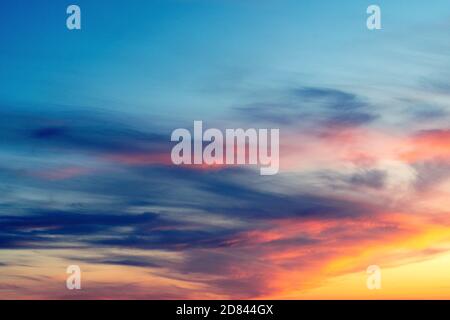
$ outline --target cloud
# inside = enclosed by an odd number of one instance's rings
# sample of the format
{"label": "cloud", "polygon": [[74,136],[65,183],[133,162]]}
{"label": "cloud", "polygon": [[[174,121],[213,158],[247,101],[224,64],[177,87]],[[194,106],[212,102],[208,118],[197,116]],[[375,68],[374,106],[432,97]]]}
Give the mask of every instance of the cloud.
{"label": "cloud", "polygon": [[[115,114],[77,114],[70,116],[56,112],[40,115],[40,121],[30,121],[35,115],[15,113],[2,132],[13,139],[7,139],[5,149],[10,161],[3,161],[0,173],[5,184],[4,196],[0,203],[0,250],[28,252],[38,249],[45,257],[56,257],[68,263],[84,263],[94,270],[117,268],[125,273],[145,272],[158,277],[164,296],[195,296],[194,290],[184,289],[181,294],[171,290],[173,281],[186,287],[201,288],[215,297],[253,298],[279,291],[279,283],[285,275],[295,271],[320,278],[314,271],[326,266],[336,257],[359,251],[366,244],[391,240],[417,230],[401,219],[390,219],[388,210],[408,209],[403,201],[395,202],[387,195],[391,172],[379,160],[391,159],[398,161],[409,152],[413,170],[427,174],[415,161],[428,155],[433,159],[444,149],[445,130],[420,132],[414,135],[397,137],[360,127],[373,120],[366,111],[368,104],[352,93],[320,88],[302,88],[290,93],[291,102],[282,105],[275,121],[284,121],[292,130],[296,115],[304,115],[320,128],[303,135],[283,136],[282,161],[291,160],[295,163],[309,162],[314,170],[303,172],[304,167],[290,167],[291,172],[268,178],[256,175],[252,168],[228,167],[212,170],[194,170],[170,165],[165,157],[171,145],[163,131],[150,123],[148,127],[125,121],[118,121]],[[241,112],[269,118],[274,111],[248,110]],[[132,296],[145,296],[145,286],[135,286]],[[178,258],[150,255],[154,251],[173,254]],[[4,257],[5,269],[14,265],[14,258]],[[431,183],[441,177],[443,172],[428,176]],[[96,294],[103,297],[109,294],[100,288]],[[34,157],[26,152],[21,154],[22,150],[34,150]],[[437,152],[430,155],[426,151],[432,147]],[[39,259],[33,259],[29,265],[36,265]],[[299,279],[298,286],[309,286]],[[361,164],[360,158],[371,159]],[[92,291],[84,297],[95,296]],[[107,283],[98,285],[107,289]]]}
{"label": "cloud", "polygon": [[128,152],[126,153],[160,152],[167,149],[167,134],[151,131],[151,122],[147,128],[144,124],[133,123],[121,120],[119,114],[102,112],[94,109],[82,108],[64,107],[38,112],[34,109],[22,107],[5,107],[0,113],[0,133],[4,139],[4,146],[12,146],[24,148],[32,148],[43,153],[59,150],[61,152],[93,153],[106,154]]}
{"label": "cloud", "polygon": [[90,258],[70,257],[72,258],[67,257],[67,259],[71,259],[73,261],[81,261],[85,263],[94,264],[99,264],[112,265],[136,267],[149,268],[157,268],[162,266],[157,259],[153,259],[145,256],[140,256],[118,255],[110,254],[103,257]]}
{"label": "cloud", "polygon": [[378,189],[380,189],[384,186],[387,175],[386,172],[379,170],[373,169],[375,170],[367,170],[360,173],[356,173],[351,176],[349,180],[353,185],[360,186],[366,186]]}
{"label": "cloud", "polygon": [[[44,248],[49,249],[71,247],[80,247],[85,246],[92,242],[90,238],[103,237],[113,237],[116,233],[118,229],[126,227],[132,228],[136,227],[150,231],[156,228],[170,225],[169,223],[161,220],[156,214],[148,213],[137,215],[116,214],[104,213],[84,213],[66,212],[51,210],[35,210],[27,215],[17,216],[10,216],[4,215],[0,216],[0,247],[4,249],[25,248]],[[80,236],[86,236],[82,238],[77,238]]]}
{"label": "cloud", "polygon": [[447,181],[450,177],[450,164],[447,160],[438,159],[436,160],[432,160],[420,162],[413,164],[413,166],[417,173],[417,178],[415,182],[415,187],[420,191],[430,191],[440,183]]}

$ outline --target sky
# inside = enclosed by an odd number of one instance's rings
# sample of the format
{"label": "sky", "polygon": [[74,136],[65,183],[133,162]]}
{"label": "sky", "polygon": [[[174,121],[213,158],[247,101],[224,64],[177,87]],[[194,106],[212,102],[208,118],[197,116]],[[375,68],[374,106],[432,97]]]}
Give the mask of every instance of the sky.
{"label": "sky", "polygon": [[[0,299],[450,299],[450,60],[450,7],[447,0],[343,1],[234,0],[92,1],[8,0],[0,4]],[[280,132],[280,173],[264,177],[252,166],[175,166],[171,161],[171,132],[179,127],[191,130],[196,119],[209,128],[278,128]],[[82,290],[66,289],[66,268],[77,264],[82,272]],[[66,8],[73,3],[81,8],[82,30],[68,30]],[[382,30],[368,30],[366,8],[373,3],[381,8]],[[383,281],[380,290],[367,289],[367,267],[379,265]]]}

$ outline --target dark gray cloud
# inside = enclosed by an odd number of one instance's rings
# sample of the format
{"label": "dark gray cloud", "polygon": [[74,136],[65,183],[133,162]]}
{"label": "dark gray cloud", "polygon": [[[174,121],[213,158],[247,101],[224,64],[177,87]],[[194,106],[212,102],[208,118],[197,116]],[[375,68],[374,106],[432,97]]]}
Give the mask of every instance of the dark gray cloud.
{"label": "dark gray cloud", "polygon": [[137,267],[150,268],[157,268],[161,266],[164,262],[157,259],[147,257],[142,255],[138,256],[130,256],[124,255],[111,254],[101,257],[88,258],[72,257],[66,257],[72,261],[78,261],[91,264],[98,264],[115,265]]}
{"label": "dark gray cloud", "polygon": [[363,125],[375,121],[379,116],[370,111],[371,105],[362,98],[352,93],[334,89],[311,87],[301,87],[289,91],[287,95],[278,101],[270,102],[258,102],[236,107],[235,110],[249,120],[256,122],[271,123],[286,126],[306,124],[310,126],[314,125],[331,126],[329,125],[344,126],[354,126]]}
{"label": "dark gray cloud", "polygon": [[[86,212],[82,213],[51,210],[35,210],[26,215],[15,216],[3,215],[0,216],[0,248],[6,249],[29,248],[43,248],[48,249],[87,246],[94,239],[98,237],[113,237],[117,232],[117,228],[122,227],[129,227],[150,232],[156,228],[166,226],[175,226],[176,222],[170,223],[159,218],[158,214],[146,213],[137,215],[125,214],[114,214],[102,212]],[[80,236],[86,236],[82,238],[77,238]]]}
{"label": "dark gray cloud", "polygon": [[355,173],[350,177],[349,182],[357,186],[365,186],[377,189],[380,189],[384,187],[386,178],[387,178],[387,173],[381,170],[372,169],[374,170],[364,170],[363,172]]}
{"label": "dark gray cloud", "polygon": [[0,109],[0,126],[1,146],[5,148],[11,147],[18,148],[33,148],[34,152],[44,153],[50,151],[92,153],[126,153],[158,152],[166,151],[171,147],[168,143],[170,135],[168,133],[152,131],[151,127],[144,127],[144,124],[132,123],[121,120],[119,115],[97,111],[93,109],[84,108],[76,109],[63,106],[54,110],[40,112],[30,108],[7,107]]}
{"label": "dark gray cloud", "polygon": [[414,186],[419,191],[428,190],[433,187],[444,181],[450,177],[450,163],[446,160],[438,159],[412,164],[417,173],[417,175]]}
{"label": "dark gray cloud", "polygon": [[[2,149],[19,155],[20,162],[1,161],[0,166],[3,196],[0,202],[0,250],[24,250],[75,249],[78,256],[61,256],[73,262],[145,268],[170,270],[174,277],[187,278],[192,274],[215,275],[214,280],[200,280],[202,284],[222,293],[236,293],[236,287],[247,286],[242,298],[256,296],[265,292],[267,271],[260,250],[277,250],[288,247],[302,248],[317,245],[324,240],[304,234],[266,242],[263,248],[241,235],[254,230],[267,230],[274,220],[299,219],[336,220],[371,215],[379,209],[365,203],[322,194],[288,193],[276,192],[276,183],[282,181],[283,177],[261,177],[252,170],[237,167],[209,171],[152,163],[135,165],[103,157],[112,153],[126,156],[159,154],[170,151],[169,134],[159,130],[150,123],[147,127],[123,120],[112,114],[51,111],[47,113],[0,111],[0,134],[3,134]],[[350,94],[309,89],[290,93],[296,104],[302,97],[307,103],[319,104],[324,113],[312,112],[306,107],[302,112],[287,104],[274,120],[291,125],[296,118],[287,115],[300,113],[321,124],[327,121],[344,124],[361,123],[367,120],[357,98]],[[46,179],[35,173],[52,170],[63,157],[72,158],[83,154],[95,163],[94,170],[76,177],[58,180]],[[175,262],[142,254],[116,254],[128,250],[163,250],[176,254],[183,253],[184,260]],[[346,179],[355,185],[381,186],[382,174],[368,173]],[[338,101],[351,103],[346,109],[352,117],[339,120]],[[246,266],[250,271],[233,278],[235,267]],[[217,216],[230,222],[224,226],[215,222]],[[5,260],[1,263],[16,265],[14,261]],[[258,110],[242,110],[250,115]],[[261,113],[270,120],[270,113]],[[255,188],[254,183],[267,187]],[[167,278],[168,273],[160,271]]]}

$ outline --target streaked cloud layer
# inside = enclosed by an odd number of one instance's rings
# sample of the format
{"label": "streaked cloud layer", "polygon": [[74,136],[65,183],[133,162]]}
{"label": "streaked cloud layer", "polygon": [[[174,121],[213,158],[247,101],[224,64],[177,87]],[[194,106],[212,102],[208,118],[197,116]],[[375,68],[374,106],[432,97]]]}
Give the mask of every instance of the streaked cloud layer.
{"label": "streaked cloud layer", "polygon": [[[75,34],[64,29],[65,8],[50,1],[15,1],[1,10],[0,34],[4,44],[0,53],[0,298],[117,298],[121,299],[310,298],[450,298],[450,228],[450,139],[449,32],[450,6],[444,1],[379,2],[383,12],[383,31],[369,32],[365,27],[365,2],[354,0],[339,5],[316,1],[152,1],[138,4],[110,1],[107,7],[100,1],[79,1],[83,14],[83,30]],[[179,127],[191,128],[195,119],[212,128],[280,128],[280,174],[262,177],[254,167],[173,166],[170,160],[170,132]],[[66,267],[75,264],[83,270],[83,290],[76,292],[65,290]],[[376,292],[366,290],[366,267],[375,264],[383,269],[383,289]]]}

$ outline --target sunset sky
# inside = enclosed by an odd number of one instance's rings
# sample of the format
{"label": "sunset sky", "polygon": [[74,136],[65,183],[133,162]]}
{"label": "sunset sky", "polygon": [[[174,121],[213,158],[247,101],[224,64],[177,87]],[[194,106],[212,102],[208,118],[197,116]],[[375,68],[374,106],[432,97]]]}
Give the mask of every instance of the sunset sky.
{"label": "sunset sky", "polygon": [[[0,299],[450,299],[450,5],[448,0],[342,1],[308,0],[165,0],[139,1],[111,0],[7,0],[0,3]],[[280,132],[280,173],[262,177],[254,166],[174,166],[171,161],[171,132],[178,128],[192,129],[194,120],[202,120],[206,128],[278,128]],[[81,6],[82,30],[66,29],[66,7],[72,3]],[[77,264],[82,270],[82,290],[66,289],[66,267]],[[379,4],[382,14],[382,29],[370,31],[366,26],[368,5]],[[368,290],[366,269],[373,264],[382,268],[382,289]]]}

